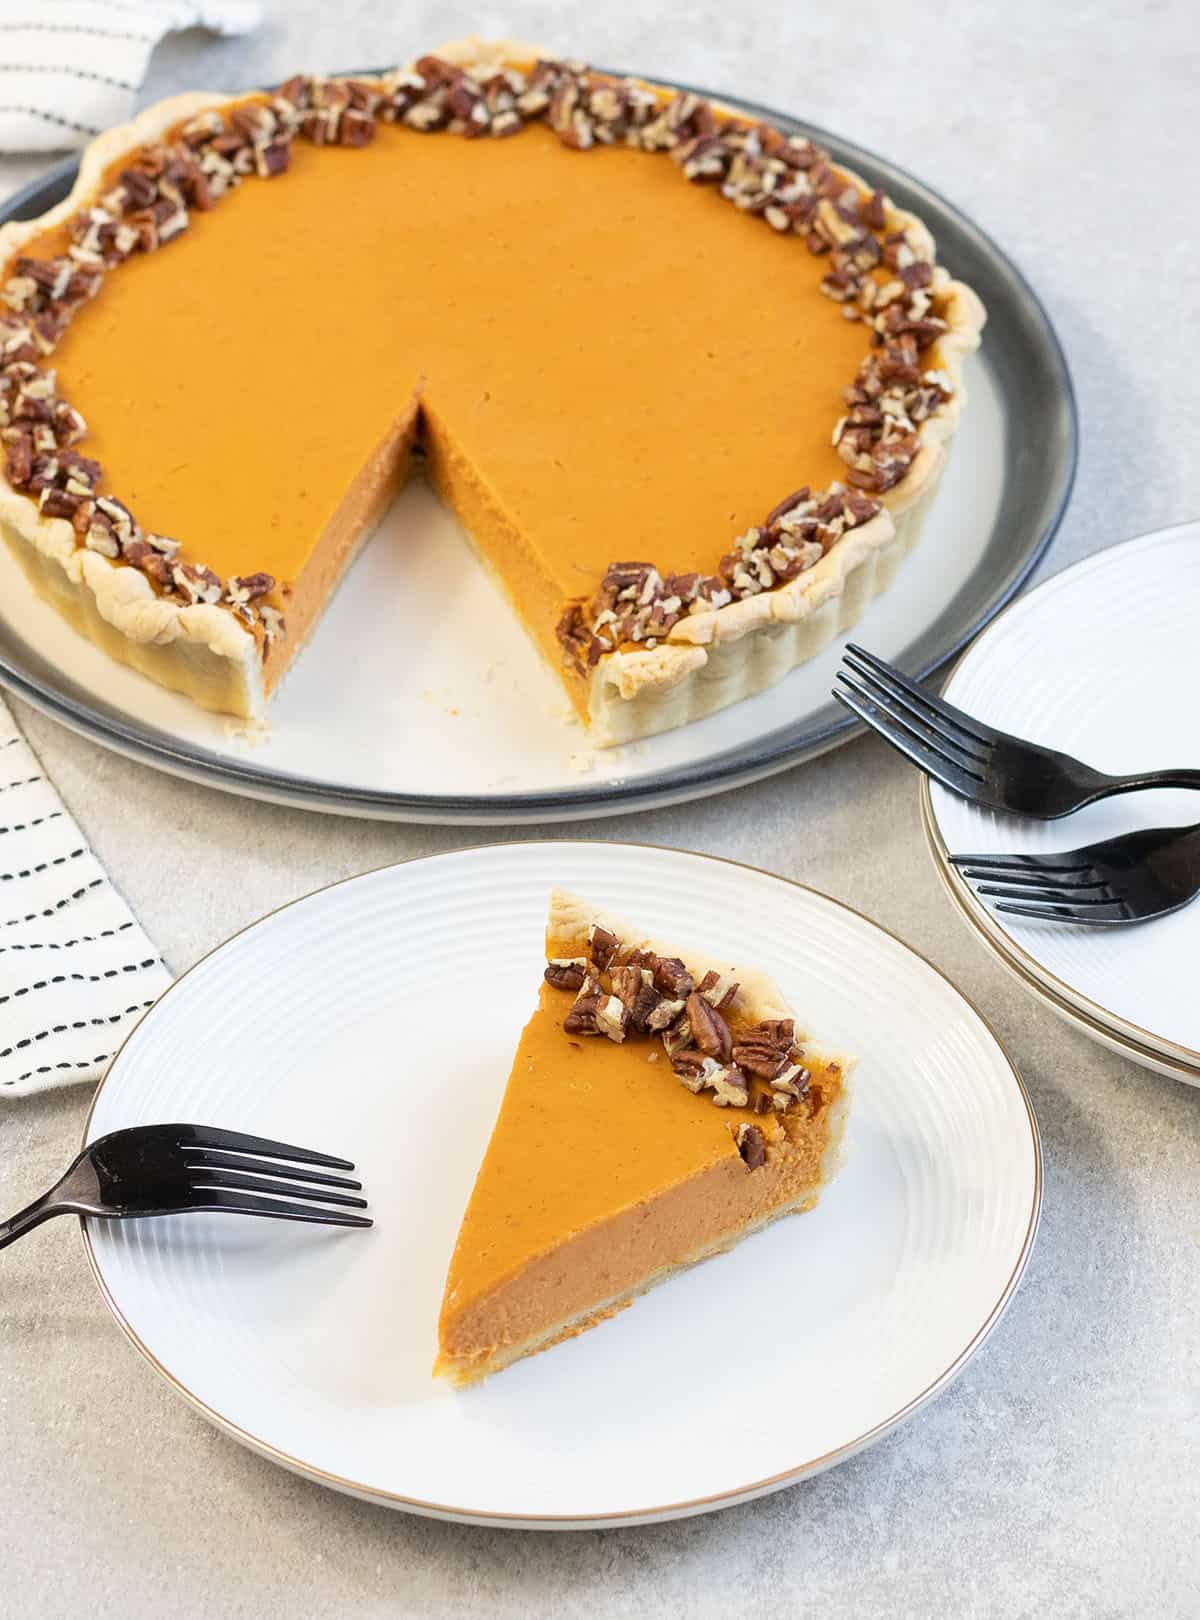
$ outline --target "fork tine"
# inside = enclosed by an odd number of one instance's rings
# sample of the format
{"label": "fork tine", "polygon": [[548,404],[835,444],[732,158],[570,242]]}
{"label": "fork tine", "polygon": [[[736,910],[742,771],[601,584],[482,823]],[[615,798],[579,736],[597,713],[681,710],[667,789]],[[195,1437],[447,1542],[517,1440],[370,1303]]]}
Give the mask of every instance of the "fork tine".
{"label": "fork tine", "polygon": [[220,1169],[194,1169],[190,1171],[189,1184],[194,1189],[220,1187],[250,1192],[264,1192],[279,1196],[362,1209],[368,1208],[366,1199],[359,1197],[295,1183]]}
{"label": "fork tine", "polygon": [[285,1164],[206,1149],[184,1147],[182,1151],[188,1169],[196,1169],[202,1166],[227,1169],[255,1175],[284,1177],[292,1176],[317,1185],[335,1187],[350,1191],[359,1191],[363,1187],[360,1180],[330,1175],[308,1169],[295,1163]]}
{"label": "fork tine", "polygon": [[351,1161],[261,1137],[213,1127],[182,1124],[173,1128],[179,1132],[179,1145],[185,1148],[192,1145],[261,1155],[334,1169],[351,1171],[355,1167]]}
{"label": "fork tine", "polygon": [[1022,870],[979,868],[963,868],[963,876],[974,882],[995,882],[1019,886],[1050,887],[1061,890],[1083,891],[1104,886],[1105,879],[1083,873],[1062,873],[1053,868],[1042,870],[1031,868]]}
{"label": "fork tine", "polygon": [[1087,907],[1113,904],[1118,899],[1107,884],[1094,886],[1100,891],[1093,894],[1067,887],[1045,886],[1012,887],[986,884],[978,887],[977,894],[1035,903],[1041,901]]}
{"label": "fork tine", "polygon": [[1083,851],[1072,851],[1040,856],[1022,854],[1007,855],[995,854],[953,854],[948,857],[951,863],[961,868],[993,868],[999,871],[1031,871],[1083,872],[1095,870],[1090,862],[1081,858]]}
{"label": "fork tine", "polygon": [[849,692],[888,716],[893,725],[899,727],[915,741],[933,749],[949,762],[981,784],[985,779],[986,763],[970,754],[952,739],[941,735],[929,724],[904,712],[903,708],[885,692],[866,689],[855,681],[845,670],[838,670],[837,678]]}
{"label": "fork tine", "polygon": [[879,678],[904,692],[907,696],[959,730],[978,744],[988,747],[994,744],[1000,734],[994,729],[930,692],[894,667],[857,644],[847,643],[844,651],[865,665]]}
{"label": "fork tine", "polygon": [[956,748],[971,762],[986,765],[992,746],[970,734],[950,715],[945,714],[936,698],[915,698],[912,683],[899,681],[891,670],[886,678],[867,664],[861,664],[848,649],[844,661],[845,665],[867,688],[873,698],[877,694],[905,711],[922,726],[932,732],[944,745]]}
{"label": "fork tine", "polygon": [[199,1189],[191,1192],[191,1209],[230,1212],[345,1227],[368,1228],[374,1224],[370,1217],[327,1210],[308,1204],[294,1203],[221,1189]]}
{"label": "fork tine", "polygon": [[1136,920],[1125,903],[1114,901],[1101,912],[1100,908],[1080,910],[1071,905],[1047,905],[1038,907],[999,902],[994,909],[999,912],[1050,922],[1069,922],[1077,924],[1098,924]]}
{"label": "fork tine", "polygon": [[930,740],[919,736],[910,727],[886,714],[880,705],[847,681],[847,690],[835,689],[832,695],[861,719],[881,737],[935,779],[951,790],[971,800],[976,797],[983,778],[963,766]]}

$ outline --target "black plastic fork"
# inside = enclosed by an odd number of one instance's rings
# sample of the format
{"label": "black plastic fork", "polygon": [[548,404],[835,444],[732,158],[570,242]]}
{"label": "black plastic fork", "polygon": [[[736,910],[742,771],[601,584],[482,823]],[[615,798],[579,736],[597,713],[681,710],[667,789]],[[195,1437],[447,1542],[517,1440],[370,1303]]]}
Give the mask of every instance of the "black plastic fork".
{"label": "black plastic fork", "polygon": [[368,1207],[359,1181],[327,1171],[353,1171],[352,1162],[273,1140],[212,1127],[178,1123],[129,1128],[106,1135],[86,1147],[52,1189],[9,1220],[0,1222],[0,1249],[56,1214],[73,1214],[104,1218],[141,1218],[194,1211],[216,1211],[348,1227],[371,1227],[371,1218],[347,1212]]}
{"label": "black plastic fork", "polygon": [[1152,788],[1200,789],[1200,769],[1178,769],[1119,776],[1105,774],[1068,755],[999,731],[939,698],[883,660],[856,645],[848,643],[833,696],[927,774],[953,792],[983,807],[1038,819],[1060,819],[1085,805],[1114,795]]}
{"label": "black plastic fork", "polygon": [[1102,926],[1149,920],[1180,909],[1200,892],[1200,824],[1180,827],[1137,831],[1063,853],[1040,855],[959,854],[948,857],[978,889],[978,893],[993,900],[997,911],[1046,921]]}

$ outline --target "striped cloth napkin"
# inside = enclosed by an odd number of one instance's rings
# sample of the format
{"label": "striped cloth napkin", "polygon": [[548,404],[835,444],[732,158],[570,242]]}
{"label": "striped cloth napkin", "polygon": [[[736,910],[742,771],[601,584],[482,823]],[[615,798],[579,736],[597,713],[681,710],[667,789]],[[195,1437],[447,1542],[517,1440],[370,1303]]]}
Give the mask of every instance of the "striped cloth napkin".
{"label": "striped cloth napkin", "polygon": [[112,884],[0,698],[0,1101],[68,1084],[97,1080],[129,1030],[172,980],[168,969]]}
{"label": "striped cloth napkin", "polygon": [[0,152],[56,151],[83,145],[100,131],[128,120],[154,48],[168,32],[197,26],[228,35],[250,31],[260,23],[263,8],[254,0],[0,0]]}

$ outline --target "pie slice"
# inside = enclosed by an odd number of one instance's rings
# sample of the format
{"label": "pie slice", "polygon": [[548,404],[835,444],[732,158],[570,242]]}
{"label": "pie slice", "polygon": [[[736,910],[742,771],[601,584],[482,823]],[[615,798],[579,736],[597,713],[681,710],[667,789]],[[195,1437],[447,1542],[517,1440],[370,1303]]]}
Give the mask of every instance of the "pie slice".
{"label": "pie slice", "polygon": [[38,591],[106,652],[208,708],[258,719],[360,545],[411,470],[421,466],[468,534],[599,745],[673,728],[763,689],[853,623],[917,541],[963,407],[962,362],[984,323],[979,299],[940,265],[927,228],[810,143],[688,93],[604,74],[514,44],[465,41],[372,80],[294,77],[276,91],[234,98],[194,92],[159,104],[92,143],[69,198],[40,218],[0,227],[0,530]]}
{"label": "pie slice", "polygon": [[458,1235],[443,1298],[435,1373],[463,1386],[594,1326],[673,1273],[717,1253],[780,1216],[810,1209],[839,1165],[852,1061],[823,1051],[796,1028],[792,1013],[769,977],[754,968],[729,966],[659,943],[575,897],[558,891],[551,898],[546,944],[548,962],[537,1008],[521,1036],[501,1108]]}

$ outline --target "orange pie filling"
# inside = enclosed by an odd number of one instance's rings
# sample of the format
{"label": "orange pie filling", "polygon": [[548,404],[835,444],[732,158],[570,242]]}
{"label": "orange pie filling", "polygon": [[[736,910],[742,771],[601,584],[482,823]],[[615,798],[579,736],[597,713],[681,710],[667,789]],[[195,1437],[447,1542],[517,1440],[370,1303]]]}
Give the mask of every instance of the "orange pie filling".
{"label": "orange pie filling", "polygon": [[[546,982],[518,1047],[497,1122],[464,1219],[449,1270],[441,1318],[437,1372],[463,1384],[594,1325],[662,1278],[723,1248],[779,1215],[811,1208],[832,1169],[845,1112],[847,1061],[820,1053],[784,1015],[777,993],[759,975],[693,970],[650,946],[632,947],[597,922],[585,936],[557,933],[552,915]],[[557,895],[554,911],[577,921],[581,904]]]}
{"label": "orange pie filling", "polygon": [[[918,460],[924,432],[954,402],[955,384],[940,362],[950,284],[921,228],[830,163],[816,147],[685,97],[550,62],[509,64],[484,77],[432,57],[372,84],[296,78],[276,94],[204,110],[111,164],[90,205],[25,243],[7,269],[0,332],[0,420],[7,482],[78,547],[142,572],[160,600],[227,611],[256,641],[268,691],[309,632],[353,551],[415,464],[414,447],[586,719],[592,671],[616,652],[711,641],[720,611],[798,582],[848,535],[877,519]],[[521,139],[429,140],[440,128]]]}

